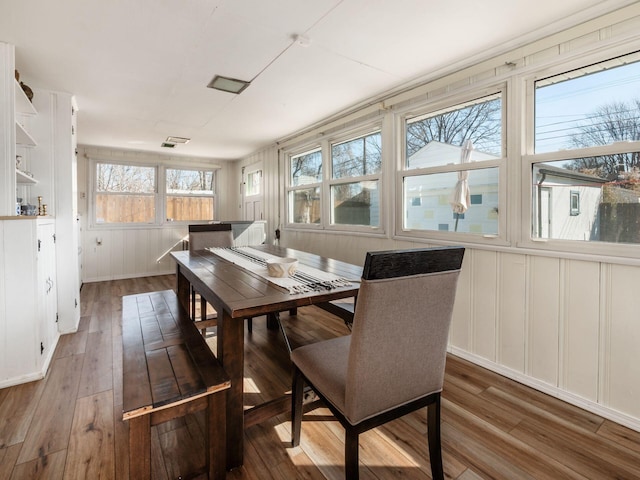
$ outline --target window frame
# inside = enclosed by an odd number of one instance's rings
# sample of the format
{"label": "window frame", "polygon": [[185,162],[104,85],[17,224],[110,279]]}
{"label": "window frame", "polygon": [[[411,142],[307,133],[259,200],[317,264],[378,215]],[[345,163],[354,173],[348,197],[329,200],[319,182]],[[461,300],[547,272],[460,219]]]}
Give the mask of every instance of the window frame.
{"label": "window frame", "polygon": [[[109,229],[125,229],[158,228],[168,225],[186,225],[196,223],[205,223],[216,219],[219,208],[217,204],[218,178],[218,171],[220,167],[212,165],[206,166],[202,164],[188,163],[179,165],[175,162],[151,161],[128,161],[124,159],[111,159],[89,156],[88,161],[88,186],[89,190],[88,213],[88,228],[92,230]],[[154,197],[155,214],[153,222],[142,222],[98,223],[96,218],[97,208],[96,202],[97,188],[97,164],[108,164],[134,166],[155,169],[155,186],[154,193],[146,194]],[[176,195],[166,193],[166,169],[205,171],[211,171],[214,177],[213,181],[214,189],[212,197],[214,204],[214,218],[201,220],[168,220],[166,216],[167,212],[167,197]]]}
{"label": "window frame", "polygon": [[[301,148],[284,152],[283,157],[285,164],[286,179],[285,182],[284,208],[287,228],[321,230],[323,226],[325,215],[323,204],[323,185],[326,174],[325,156],[321,144],[315,143],[308,144]],[[295,222],[291,219],[290,202],[290,196],[292,192],[309,189],[312,188],[320,188],[320,222],[316,223],[309,223]],[[293,186],[292,181],[291,162],[292,158],[313,153],[320,152],[322,165],[322,175],[320,181],[299,185]]]}
{"label": "window frame", "polygon": [[640,258],[640,244],[635,244],[534,237],[533,172],[535,165],[584,157],[591,157],[640,151],[640,141],[628,141],[582,148],[568,149],[535,153],[535,85],[537,81],[583,69],[592,73],[598,66],[607,64],[618,58],[635,53],[639,50],[621,46],[603,53],[580,55],[569,60],[557,61],[521,77],[524,92],[523,99],[524,118],[523,137],[523,152],[521,156],[521,219],[520,232],[517,247],[566,255],[575,256],[575,252],[580,252],[580,255],[597,256],[603,259],[614,259],[619,257]]}
{"label": "window frame", "polygon": [[[399,238],[429,240],[444,243],[454,242],[509,246],[508,216],[510,211],[507,201],[509,158],[509,138],[510,132],[508,128],[510,112],[511,81],[507,80],[471,87],[455,93],[442,96],[420,104],[412,104],[397,113],[396,130],[398,137],[396,149],[397,157],[395,176],[395,236]],[[498,230],[496,234],[479,234],[475,233],[437,230],[421,230],[405,228],[404,221],[406,210],[404,187],[405,179],[425,175],[466,171],[471,172],[489,168],[498,168],[498,211],[503,213],[498,214]],[[501,158],[463,164],[441,165],[408,169],[406,154],[407,125],[409,121],[418,117],[447,112],[465,104],[499,94],[501,101]]]}
{"label": "window frame", "polygon": [[[340,129],[330,135],[324,136],[321,141],[316,140],[293,148],[281,151],[281,159],[286,173],[285,186],[285,194],[283,200],[285,216],[285,227],[289,230],[298,230],[349,233],[380,236],[386,234],[387,211],[386,200],[388,194],[385,190],[386,151],[385,146],[385,131],[382,118],[374,121],[364,122],[356,127]],[[378,226],[373,226],[349,224],[336,224],[332,222],[332,196],[331,188],[335,185],[357,183],[363,181],[378,181],[380,208],[380,221]],[[380,172],[363,176],[351,177],[333,178],[331,150],[333,145],[364,137],[376,133],[381,133],[381,153],[382,163]],[[320,222],[316,224],[312,223],[297,223],[292,221],[289,206],[289,196],[292,191],[318,187],[320,191]],[[291,186],[291,158],[317,151],[321,152],[322,164],[322,181],[298,186]]]}
{"label": "window frame", "polygon": [[[384,151],[384,138],[381,123],[367,125],[354,130],[346,131],[339,135],[332,136],[327,142],[327,148],[328,154],[326,163],[328,167],[326,184],[327,184],[326,202],[327,220],[326,229],[336,231],[362,232],[371,233],[384,233],[385,209],[384,197],[385,193],[383,176],[385,160]],[[371,225],[341,224],[334,223],[332,188],[337,185],[342,185],[366,182],[374,181],[378,182],[379,206],[379,224],[375,226]],[[374,174],[363,175],[348,177],[333,178],[333,159],[332,154],[333,146],[366,137],[380,133],[381,151],[381,164],[380,171]]]}
{"label": "window frame", "polygon": [[[213,204],[212,208],[215,216],[216,209],[216,173],[214,169],[198,167],[166,165],[158,167],[162,171],[164,191],[159,193],[162,197],[164,223],[187,224],[192,223],[213,221],[215,218],[207,219],[176,220],[168,218],[168,200],[170,197],[203,198],[210,198]],[[169,193],[167,190],[167,170],[195,171],[196,172],[211,172],[213,177],[212,180],[212,193],[189,193],[183,194]]]}

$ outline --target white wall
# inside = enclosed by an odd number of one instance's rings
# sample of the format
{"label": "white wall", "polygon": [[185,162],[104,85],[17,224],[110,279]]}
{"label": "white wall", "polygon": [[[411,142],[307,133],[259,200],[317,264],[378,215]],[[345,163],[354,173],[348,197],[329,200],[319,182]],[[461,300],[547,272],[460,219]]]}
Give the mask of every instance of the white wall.
{"label": "white wall", "polygon": [[[625,258],[609,259],[579,252],[566,253],[520,247],[519,241],[528,231],[526,207],[520,207],[521,190],[528,184],[520,179],[519,151],[511,149],[514,161],[509,168],[509,197],[513,206],[508,212],[508,231],[506,246],[468,244],[459,285],[450,340],[450,351],[503,374],[640,431],[640,363],[637,359],[640,342],[640,297],[636,292],[640,279],[638,261],[627,262]],[[429,96],[445,95],[497,78],[512,82],[511,88],[523,88],[517,79],[518,72],[550,64],[568,56],[615,51],[624,43],[628,49],[640,41],[640,7],[636,5],[480,64],[402,94],[406,104]],[[430,245],[428,239],[403,238],[394,234],[393,217],[389,215],[385,226],[386,234],[378,236],[283,228],[281,244],[361,265],[366,251]],[[279,168],[278,148],[273,146],[242,160],[235,168],[262,160],[265,167],[265,213],[269,222],[268,235],[271,242],[275,226],[285,221],[282,195],[285,179]],[[358,122],[357,113],[348,113],[343,122],[337,117],[314,131],[281,141],[280,146],[302,144],[333,128],[338,129]],[[394,125],[393,110],[388,108],[373,113],[370,106],[363,108],[363,115],[384,117],[385,125]]]}

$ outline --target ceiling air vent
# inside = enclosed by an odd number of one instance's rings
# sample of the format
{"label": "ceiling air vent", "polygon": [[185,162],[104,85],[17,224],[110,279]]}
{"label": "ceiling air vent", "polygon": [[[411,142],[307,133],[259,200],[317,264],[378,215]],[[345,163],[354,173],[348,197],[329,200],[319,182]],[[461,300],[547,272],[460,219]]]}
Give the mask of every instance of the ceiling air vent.
{"label": "ceiling air vent", "polygon": [[189,142],[190,138],[181,137],[175,136],[168,136],[165,142],[176,144],[185,144]]}
{"label": "ceiling air vent", "polygon": [[166,148],[175,148],[176,144],[175,143],[163,142],[161,145],[161,147]]}

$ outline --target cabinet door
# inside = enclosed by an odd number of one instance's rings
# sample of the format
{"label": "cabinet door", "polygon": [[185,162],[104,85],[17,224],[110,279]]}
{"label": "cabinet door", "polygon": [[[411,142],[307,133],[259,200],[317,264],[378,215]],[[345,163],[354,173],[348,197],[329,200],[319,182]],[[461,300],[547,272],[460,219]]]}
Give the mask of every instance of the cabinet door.
{"label": "cabinet door", "polygon": [[0,376],[0,381],[9,381],[17,383],[34,379],[39,369],[39,354],[36,349],[39,337],[39,325],[38,318],[40,290],[37,279],[37,241],[36,220],[27,219],[0,221],[3,247],[3,268],[0,273],[3,277],[4,303],[0,306],[3,310],[4,316],[3,320],[4,338],[0,338],[0,355],[4,355],[4,364]]}
{"label": "cabinet door", "polygon": [[57,298],[55,251],[55,227],[53,222],[39,225],[38,232],[38,278],[40,293],[39,297],[40,301],[40,322],[39,335],[40,341],[39,350],[41,362],[48,362],[52,354],[58,337],[57,320]]}

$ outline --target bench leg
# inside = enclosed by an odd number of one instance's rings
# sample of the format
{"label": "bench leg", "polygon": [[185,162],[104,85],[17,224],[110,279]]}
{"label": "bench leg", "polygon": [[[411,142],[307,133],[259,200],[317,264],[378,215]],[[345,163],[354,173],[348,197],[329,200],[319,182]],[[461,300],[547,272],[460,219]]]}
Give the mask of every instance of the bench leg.
{"label": "bench leg", "polygon": [[208,432],[205,436],[206,464],[209,480],[225,480],[226,476],[226,392],[221,392],[212,394],[208,396],[208,407],[206,411],[206,423]]}
{"label": "bench leg", "polygon": [[143,415],[129,420],[129,475],[131,479],[151,480],[151,432],[150,415]]}

